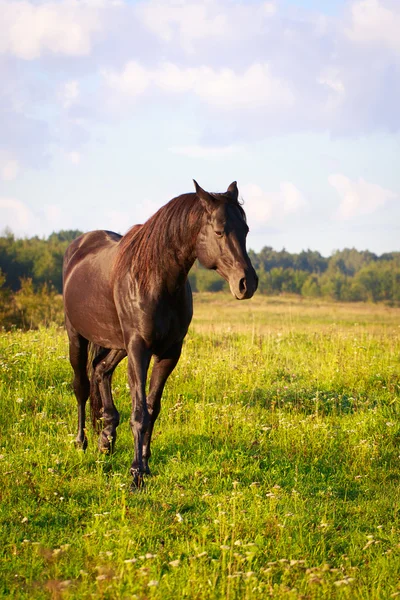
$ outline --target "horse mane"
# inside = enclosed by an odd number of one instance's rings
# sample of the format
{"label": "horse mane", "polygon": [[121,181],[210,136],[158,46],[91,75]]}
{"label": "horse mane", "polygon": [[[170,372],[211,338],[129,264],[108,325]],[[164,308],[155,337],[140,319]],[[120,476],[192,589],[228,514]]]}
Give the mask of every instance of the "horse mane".
{"label": "horse mane", "polygon": [[[170,263],[176,261],[185,262],[184,250],[188,243],[198,236],[202,222],[202,218],[206,209],[195,193],[187,193],[174,198],[162,207],[142,225],[134,225],[119,241],[117,253],[113,269],[113,277],[114,281],[131,272],[139,286],[143,290],[149,290],[152,282],[159,280],[161,274],[168,270]],[[215,199],[233,204],[239,208],[242,219],[246,219],[242,206],[228,194],[211,194]]]}
{"label": "horse mane", "polygon": [[167,268],[173,254],[187,244],[187,234],[191,224],[197,224],[200,229],[204,208],[193,192],[176,197],[162,207],[141,226],[134,225],[120,240],[113,271],[114,281],[126,275],[129,271],[134,272],[134,276],[141,289],[146,290],[150,288],[151,282],[157,280],[159,274]]}

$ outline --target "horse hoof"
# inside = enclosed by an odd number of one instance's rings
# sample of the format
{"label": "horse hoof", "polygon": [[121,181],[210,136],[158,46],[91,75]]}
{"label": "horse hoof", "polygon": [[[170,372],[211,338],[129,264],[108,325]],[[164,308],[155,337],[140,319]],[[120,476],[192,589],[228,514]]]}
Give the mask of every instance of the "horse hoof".
{"label": "horse hoof", "polygon": [[88,445],[88,441],[86,437],[82,440],[77,438],[75,441],[75,448],[79,450],[85,451],[87,449]]}
{"label": "horse hoof", "polygon": [[100,435],[98,446],[100,453],[105,454],[112,454],[114,450],[114,442],[115,440],[110,436],[108,436]]}
{"label": "horse hoof", "polygon": [[145,486],[143,475],[143,473],[134,473],[133,475],[133,479],[130,487],[130,491],[132,492],[136,492],[143,489]]}
{"label": "horse hoof", "polygon": [[113,444],[107,444],[99,443],[98,448],[100,453],[106,455],[110,455],[113,453],[114,449],[114,448]]}

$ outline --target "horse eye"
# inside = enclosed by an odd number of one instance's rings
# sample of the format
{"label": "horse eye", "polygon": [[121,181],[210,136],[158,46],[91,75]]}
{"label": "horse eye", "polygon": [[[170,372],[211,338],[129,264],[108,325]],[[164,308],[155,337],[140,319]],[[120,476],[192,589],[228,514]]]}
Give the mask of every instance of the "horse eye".
{"label": "horse eye", "polygon": [[224,233],[224,231],[220,230],[215,230],[215,233],[217,237],[222,237]]}

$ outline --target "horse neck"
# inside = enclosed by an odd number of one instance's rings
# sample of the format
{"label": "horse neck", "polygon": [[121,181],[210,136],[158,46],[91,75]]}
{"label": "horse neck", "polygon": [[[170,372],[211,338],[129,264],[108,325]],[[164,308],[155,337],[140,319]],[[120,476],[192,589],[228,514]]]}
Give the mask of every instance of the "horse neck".
{"label": "horse neck", "polygon": [[195,194],[187,194],[174,199],[159,211],[144,224],[134,228],[123,237],[119,245],[117,257],[113,269],[113,281],[118,285],[126,285],[133,280],[134,289],[146,295],[160,297],[165,291],[171,294],[177,293],[185,286],[188,274],[196,258],[196,249],[197,239],[203,222],[204,210],[202,206],[196,199]]}
{"label": "horse neck", "polygon": [[171,296],[179,294],[185,287],[188,274],[196,258],[196,243],[203,219],[204,211],[200,203],[195,202],[195,194],[190,194],[178,197],[171,201],[147,222],[143,226],[138,233],[137,243],[134,244],[134,250],[133,275],[142,291],[152,296],[158,297],[166,293]]}
{"label": "horse neck", "polygon": [[186,223],[182,223],[181,227],[174,231],[174,235],[170,237],[170,243],[164,248],[162,264],[160,271],[162,285],[166,286],[170,294],[172,294],[183,287],[187,281],[188,274],[196,259],[196,244],[199,231],[199,222],[189,218]]}

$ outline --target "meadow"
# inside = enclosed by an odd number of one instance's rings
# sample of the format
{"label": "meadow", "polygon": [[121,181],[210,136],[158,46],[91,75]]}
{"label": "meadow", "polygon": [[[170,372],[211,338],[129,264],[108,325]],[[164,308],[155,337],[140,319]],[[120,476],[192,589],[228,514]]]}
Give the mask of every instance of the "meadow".
{"label": "meadow", "polygon": [[111,457],[98,454],[96,438],[88,426],[89,447],[85,453],[75,448],[76,406],[71,386],[72,375],[67,355],[67,337],[62,327],[0,333],[0,521],[1,539],[0,596],[21,599],[209,599],[320,598],[373,600],[400,597],[400,309],[370,304],[338,304],[256,295],[252,300],[240,303],[223,294],[203,294],[195,297],[195,316],[179,363],[166,386],[161,414],[155,428],[150,476],[143,491],[129,493],[129,467],[134,452],[129,425],[130,404],[125,362],[117,369],[113,382],[114,397],[121,415],[116,451]]}

